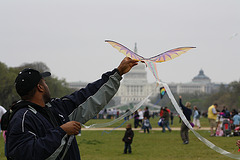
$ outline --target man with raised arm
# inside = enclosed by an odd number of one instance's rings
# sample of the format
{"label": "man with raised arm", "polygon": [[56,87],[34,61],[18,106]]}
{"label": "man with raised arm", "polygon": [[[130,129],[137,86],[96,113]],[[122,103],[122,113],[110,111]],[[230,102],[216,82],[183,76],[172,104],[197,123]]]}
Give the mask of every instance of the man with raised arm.
{"label": "man with raised arm", "polygon": [[83,124],[95,116],[110,101],[117,91],[120,85],[120,80],[122,79],[122,75],[130,71],[133,66],[137,65],[137,61],[131,59],[127,57],[125,57],[117,68],[109,72],[104,73],[100,79],[92,83],[89,83],[86,87],[71,94],[58,99],[51,99],[49,89],[44,79],[46,77],[51,76],[50,72],[39,73],[37,70],[31,69],[25,69],[19,73],[15,81],[16,92],[20,95],[21,99],[17,104],[12,107],[13,112],[7,131],[7,155],[8,159],[34,160],[51,159],[80,160],[80,154],[76,139],[74,138],[71,144],[67,143],[71,135],[77,135],[81,127],[81,123]]}

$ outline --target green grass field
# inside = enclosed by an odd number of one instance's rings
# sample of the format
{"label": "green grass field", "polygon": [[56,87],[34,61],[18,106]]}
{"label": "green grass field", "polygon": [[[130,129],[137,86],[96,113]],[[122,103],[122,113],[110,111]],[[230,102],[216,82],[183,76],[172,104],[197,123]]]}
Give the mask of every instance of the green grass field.
{"label": "green grass field", "polygon": [[[135,130],[134,132],[135,134],[132,146],[132,154],[123,154],[124,145],[125,144],[121,141],[125,131],[114,131],[109,134],[98,131],[82,130],[82,136],[76,136],[78,143],[80,151],[81,157],[84,160],[137,160],[141,159],[148,160],[201,160],[228,160],[232,159],[215,152],[204,144],[196,138],[192,132],[189,133],[190,137],[190,143],[187,145],[183,145],[180,137],[180,131],[175,131],[163,133],[160,131],[155,131],[151,130],[149,134],[145,134],[139,131]],[[237,139],[240,139],[240,137],[209,137],[209,131],[204,130],[200,130],[197,132],[212,142],[223,149],[228,151],[232,153],[240,155],[237,151],[238,149],[235,144]],[[7,160],[4,156],[4,145],[3,138],[0,138],[0,160]],[[91,120],[87,124],[96,123],[94,122],[101,123],[109,121],[110,120]],[[201,119],[202,125],[203,127],[207,127],[208,125],[207,119]],[[151,119],[151,123],[153,127],[158,127],[156,123],[158,119]],[[179,127],[178,118],[175,118],[173,127]],[[124,121],[120,121],[109,128],[113,128],[118,125]],[[132,120],[129,122],[133,124]],[[126,123],[122,126],[125,127]]]}
{"label": "green grass field", "polygon": [[[201,159],[214,160],[226,160],[231,159],[216,152],[209,148],[204,144],[197,139],[191,132],[190,135],[190,143],[187,145],[182,144],[179,131],[174,131],[170,133],[163,133],[160,131],[152,131],[148,134],[141,133],[138,131],[134,131],[135,135],[132,146],[133,153],[128,155],[123,154],[124,144],[121,140],[124,134],[124,131],[115,131],[109,134],[103,134],[102,136],[102,131],[84,131],[81,137],[77,137],[78,141],[82,159],[87,160],[93,159],[104,160],[136,160],[140,159],[151,160],[197,160]],[[203,136],[207,138],[215,144],[224,149],[232,153],[239,154],[235,145],[235,143],[238,138],[236,137],[209,137],[209,133],[206,131],[200,131],[199,133]]]}

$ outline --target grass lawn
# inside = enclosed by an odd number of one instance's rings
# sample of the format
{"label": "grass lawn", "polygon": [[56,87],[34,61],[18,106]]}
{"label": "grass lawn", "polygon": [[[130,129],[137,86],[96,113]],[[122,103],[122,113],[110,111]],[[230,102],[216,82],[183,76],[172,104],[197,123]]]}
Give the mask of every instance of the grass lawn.
{"label": "grass lawn", "polygon": [[[160,131],[152,131],[148,134],[141,133],[138,131],[134,131],[135,135],[132,146],[133,153],[128,155],[123,154],[124,144],[121,140],[124,134],[124,131],[114,131],[109,134],[102,134],[102,131],[83,131],[81,137],[77,137],[82,159],[85,160],[95,159],[100,160],[137,160],[141,159],[148,160],[201,160],[226,160],[231,159],[216,152],[209,148],[201,142],[190,132],[190,142],[188,145],[184,145],[181,140],[179,131],[175,131],[163,133]],[[220,147],[232,153],[240,155],[237,151],[238,149],[235,145],[236,141],[239,137],[209,137],[209,131],[199,131],[200,134]]]}
{"label": "grass lawn", "polygon": [[[132,146],[132,154],[123,154],[124,145],[125,144],[121,141],[125,131],[114,131],[109,134],[98,131],[82,130],[82,136],[76,136],[78,143],[80,151],[81,157],[84,160],[137,160],[141,159],[148,160],[211,160],[228,160],[232,159],[215,152],[204,144],[196,138],[192,132],[189,133],[190,137],[190,143],[187,145],[182,144],[180,136],[180,131],[175,131],[163,133],[160,131],[156,131],[150,130],[150,134],[145,134],[138,131],[134,131],[135,134]],[[232,153],[240,155],[237,151],[238,149],[235,144],[237,139],[240,139],[240,137],[209,137],[210,131],[200,130],[197,132],[212,142],[223,149]],[[7,160],[4,156],[4,144],[2,136],[0,139],[0,160]],[[87,125],[95,123],[105,123],[110,120],[90,120]],[[206,118],[201,119],[202,127],[208,127],[208,122]],[[158,118],[154,118],[156,119],[151,119],[151,123],[153,127],[158,127],[157,122]],[[174,125],[170,127],[179,127],[180,125],[178,122],[179,118],[175,117]],[[109,127],[113,128],[121,124],[124,121],[121,121],[115,124]],[[133,120],[130,120],[129,122],[133,124]],[[125,123],[122,127],[126,127]]]}

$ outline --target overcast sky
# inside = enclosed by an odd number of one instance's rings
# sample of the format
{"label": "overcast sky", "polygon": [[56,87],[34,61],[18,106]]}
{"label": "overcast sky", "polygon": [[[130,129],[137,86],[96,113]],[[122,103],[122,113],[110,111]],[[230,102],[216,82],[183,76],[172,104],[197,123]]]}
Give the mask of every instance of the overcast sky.
{"label": "overcast sky", "polygon": [[[218,82],[229,83],[240,79],[240,53],[239,49],[240,43],[240,0],[234,0],[128,0],[33,0],[2,0],[0,3],[0,61],[11,67],[18,66],[26,62],[30,63],[40,61],[45,63],[50,69],[52,74],[60,78],[64,78],[67,82],[78,81],[90,82],[99,78],[103,72],[110,70],[118,66],[124,56],[111,46],[103,41],[107,39],[113,40],[125,45],[133,50],[135,41],[138,47],[138,53],[145,57],[150,57],[174,48],[188,46],[193,46],[198,48],[193,49],[173,60],[157,64],[160,79],[166,82],[190,82],[194,76],[198,74],[200,69],[203,69],[205,74],[214,82]],[[148,70],[148,80],[154,83],[154,78]]]}

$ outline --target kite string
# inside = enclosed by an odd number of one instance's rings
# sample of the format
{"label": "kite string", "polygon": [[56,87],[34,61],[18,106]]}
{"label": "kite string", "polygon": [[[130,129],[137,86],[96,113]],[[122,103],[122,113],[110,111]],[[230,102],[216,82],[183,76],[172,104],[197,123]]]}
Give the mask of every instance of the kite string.
{"label": "kite string", "polygon": [[109,131],[104,131],[103,130],[102,135],[105,133],[109,134],[110,133],[114,130],[116,130],[116,129],[121,127],[124,123],[128,121],[127,118],[123,123]]}

